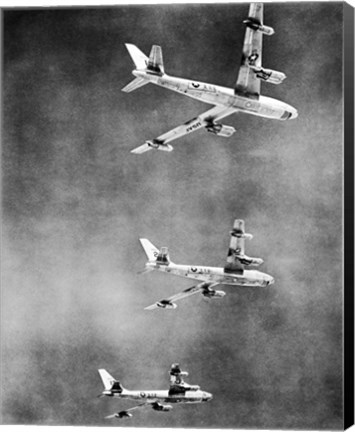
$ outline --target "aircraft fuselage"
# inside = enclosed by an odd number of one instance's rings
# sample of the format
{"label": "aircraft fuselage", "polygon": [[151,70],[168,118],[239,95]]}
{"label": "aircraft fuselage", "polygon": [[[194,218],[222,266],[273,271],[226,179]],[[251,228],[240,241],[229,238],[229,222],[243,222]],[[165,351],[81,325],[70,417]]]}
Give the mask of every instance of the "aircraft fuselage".
{"label": "aircraft fuselage", "polygon": [[169,394],[169,390],[129,390],[125,389],[120,393],[114,393],[111,397],[118,398],[125,398],[137,400],[142,400],[148,402],[156,401],[158,400],[163,402],[174,403],[197,403],[204,402],[208,401],[212,399],[212,395],[210,393],[199,390],[192,391],[188,391],[181,393],[177,393]]}
{"label": "aircraft fuselage", "polygon": [[181,265],[170,263],[167,265],[162,265],[154,263],[147,263],[146,266],[155,270],[158,271],[178,276],[205,282],[230,285],[249,286],[255,287],[256,286],[265,287],[274,282],[274,279],[268,274],[255,270],[245,270],[241,273],[231,273],[225,272],[224,268],[201,266],[193,266]]}
{"label": "aircraft fuselage", "polygon": [[258,99],[248,97],[244,95],[235,94],[234,89],[186,79],[170,76],[166,74],[161,75],[145,71],[135,70],[131,73],[137,77],[143,78],[150,82],[155,84],[209,104],[223,106],[253,115],[273,119],[282,120],[286,120],[297,117],[297,110],[290,105],[275,99],[260,95]]}

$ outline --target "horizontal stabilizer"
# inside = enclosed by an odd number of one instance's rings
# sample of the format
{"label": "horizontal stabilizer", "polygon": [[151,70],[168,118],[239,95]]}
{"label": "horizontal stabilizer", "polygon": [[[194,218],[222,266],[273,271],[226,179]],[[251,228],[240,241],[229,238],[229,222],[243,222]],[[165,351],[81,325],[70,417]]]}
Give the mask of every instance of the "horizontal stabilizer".
{"label": "horizontal stabilizer", "polygon": [[139,77],[137,77],[123,88],[122,87],[122,91],[128,93],[133,91],[140,87],[141,87],[149,83],[149,81]]}

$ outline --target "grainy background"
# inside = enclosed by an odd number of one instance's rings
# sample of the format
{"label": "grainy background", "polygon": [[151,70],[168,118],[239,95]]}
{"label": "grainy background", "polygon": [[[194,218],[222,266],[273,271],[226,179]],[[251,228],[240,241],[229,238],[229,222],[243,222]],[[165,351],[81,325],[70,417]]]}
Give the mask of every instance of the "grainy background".
{"label": "grainy background", "polygon": [[[275,36],[264,38],[264,66],[285,72],[288,78],[281,86],[262,85],[263,94],[288,102],[300,111],[297,121],[279,122],[239,114],[224,120],[238,130],[230,140],[199,131],[176,142],[174,153],[151,152],[138,157],[129,150],[208,109],[207,105],[149,84],[128,95],[119,90],[131,80],[132,63],[123,43],[132,42],[148,54],[152,44],[161,44],[167,73],[232,87],[238,71],[244,34],[242,22],[248,14],[248,4],[129,6],[95,9],[5,10],[3,14],[4,34],[4,95],[2,168],[3,182],[2,371],[3,401],[2,424],[91,425],[120,425],[103,421],[103,416],[131,406],[135,402],[95,399],[103,388],[96,369],[104,366],[128,388],[167,388],[170,363],[177,362],[190,372],[189,381],[214,394],[213,402],[199,405],[176,406],[171,413],[138,412],[122,425],[160,427],[294,428],[342,428],[342,3],[278,3],[265,5],[265,24],[275,27]],[[223,265],[228,248],[229,232],[235,218],[245,218],[247,231],[254,233],[254,240],[247,243],[247,253],[266,259],[261,269],[275,277],[275,285],[264,289],[222,287],[228,294],[223,300],[206,302],[200,295],[181,301],[176,311],[143,311],[144,306],[191,285],[190,281],[158,274],[136,275],[146,262],[137,237],[145,236],[158,246],[169,246],[172,261],[188,264]]]}

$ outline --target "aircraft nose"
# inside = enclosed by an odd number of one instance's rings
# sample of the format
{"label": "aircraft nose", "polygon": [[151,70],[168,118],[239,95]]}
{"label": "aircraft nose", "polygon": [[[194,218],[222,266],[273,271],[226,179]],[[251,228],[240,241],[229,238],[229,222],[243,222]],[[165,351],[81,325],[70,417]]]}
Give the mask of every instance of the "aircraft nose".
{"label": "aircraft nose", "polygon": [[211,400],[213,397],[214,396],[210,393],[206,392],[204,394],[203,401],[207,401],[206,402]]}
{"label": "aircraft nose", "polygon": [[291,114],[291,119],[294,119],[298,117],[298,111],[296,109],[292,109]]}
{"label": "aircraft nose", "polygon": [[274,284],[275,281],[273,277],[270,277],[268,280],[268,285],[270,285]]}

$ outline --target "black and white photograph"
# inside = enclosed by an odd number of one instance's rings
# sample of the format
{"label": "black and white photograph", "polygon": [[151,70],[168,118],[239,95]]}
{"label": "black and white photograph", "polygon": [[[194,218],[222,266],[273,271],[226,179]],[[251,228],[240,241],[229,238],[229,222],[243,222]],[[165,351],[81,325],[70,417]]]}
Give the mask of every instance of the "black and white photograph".
{"label": "black and white photograph", "polygon": [[344,21],[354,10],[343,2],[312,2],[119,4],[103,6],[5,7],[2,11],[2,226],[1,347],[2,425],[139,427],[143,428],[343,430],[344,424],[344,135]]}

